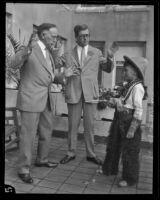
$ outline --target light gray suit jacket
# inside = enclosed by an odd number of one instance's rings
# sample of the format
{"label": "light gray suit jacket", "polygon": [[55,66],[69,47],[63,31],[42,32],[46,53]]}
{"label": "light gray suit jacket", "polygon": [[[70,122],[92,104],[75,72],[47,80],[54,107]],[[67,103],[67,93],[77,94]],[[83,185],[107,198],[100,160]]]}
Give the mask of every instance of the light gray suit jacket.
{"label": "light gray suit jacket", "polygon": [[[76,76],[72,76],[68,78],[67,77],[67,82],[65,88],[65,98],[66,102],[71,104],[78,103],[83,91],[83,94],[86,102],[92,102],[96,100],[98,100],[99,96],[98,75],[99,67],[100,65],[101,69],[108,73],[112,72],[113,66],[113,62],[108,58],[105,60],[107,61],[102,63],[104,64],[100,64],[100,62],[103,57],[102,53],[100,50],[89,45],[88,50],[88,54],[86,58],[85,57],[84,65],[81,69],[81,71],[80,75]],[[79,68],[80,66],[77,51],[77,45],[73,50],[64,54],[64,60],[66,61],[65,66],[68,66],[74,63],[75,67]]]}
{"label": "light gray suit jacket", "polygon": [[[45,109],[48,98],[49,98],[49,103],[51,111],[54,107],[53,103],[54,103],[51,96],[51,84],[53,80],[52,79],[51,73],[52,73],[50,69],[47,65],[46,59],[45,59],[41,50],[38,44],[36,43],[33,48],[31,54],[21,69],[21,77],[18,94],[17,99],[17,108],[23,111],[34,112],[41,112]],[[53,68],[53,70],[55,69],[55,65],[53,59],[51,59]]]}

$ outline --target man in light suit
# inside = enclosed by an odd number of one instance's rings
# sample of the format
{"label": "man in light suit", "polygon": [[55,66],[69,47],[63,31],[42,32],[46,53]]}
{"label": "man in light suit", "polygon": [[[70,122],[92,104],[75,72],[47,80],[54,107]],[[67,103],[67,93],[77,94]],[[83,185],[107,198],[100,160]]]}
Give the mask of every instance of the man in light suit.
{"label": "man in light suit", "polygon": [[75,74],[67,79],[66,85],[65,90],[66,88],[66,94],[65,98],[68,106],[68,121],[69,125],[68,136],[68,150],[67,154],[59,163],[63,164],[67,163],[72,160],[76,158],[76,152],[77,134],[80,123],[82,110],[83,110],[84,135],[87,156],[87,160],[97,164],[101,166],[102,162],[101,159],[97,157],[94,151],[94,117],[99,96],[99,90],[97,77],[100,65],[101,69],[108,73],[112,72],[113,66],[113,62],[112,60],[113,54],[108,52],[107,59],[102,56],[102,52],[98,49],[88,45],[90,36],[88,26],[86,25],[77,25],[74,29],[77,44],[74,49],[70,52],[64,54],[64,63],[69,66],[71,65],[80,72],[75,75]]}
{"label": "man in light suit", "polygon": [[53,168],[59,164],[56,162],[52,162],[48,160],[49,145],[50,143],[53,123],[52,119],[53,101],[51,95],[51,83],[56,79],[62,83],[63,81],[63,77],[59,75],[55,75],[55,64],[53,59],[48,50],[50,45],[54,46],[56,42],[58,33],[57,28],[54,24],[45,23],[38,26],[38,33],[39,39],[32,48],[32,52],[21,69],[21,77],[18,94],[17,101],[17,108],[20,110],[21,118],[20,149],[19,162],[19,169],[18,174],[22,181],[32,184],[33,180],[30,174],[30,169],[32,158],[32,152],[34,145],[34,141],[37,131],[39,136],[38,143],[38,148],[36,161],[35,165],[39,167],[43,166]]}

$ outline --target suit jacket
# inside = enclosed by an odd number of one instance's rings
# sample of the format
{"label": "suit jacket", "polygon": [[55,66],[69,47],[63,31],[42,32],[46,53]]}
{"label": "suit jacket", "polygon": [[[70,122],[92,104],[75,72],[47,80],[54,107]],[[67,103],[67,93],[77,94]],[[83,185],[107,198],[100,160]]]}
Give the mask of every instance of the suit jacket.
{"label": "suit jacket", "polygon": [[84,98],[86,102],[92,102],[99,99],[99,92],[98,79],[97,81],[99,66],[105,71],[109,73],[112,71],[113,67],[113,63],[109,58],[105,59],[106,61],[101,63],[102,58],[104,60],[102,53],[100,50],[89,45],[87,57],[86,56],[84,63],[84,65],[81,69],[80,66],[77,51],[77,46],[70,52],[69,52],[63,55],[66,61],[66,66],[75,65],[75,67],[80,68],[81,73],[77,76],[72,76],[68,78],[67,77],[67,82],[65,88],[65,99],[67,103],[72,103],[70,104],[78,103],[83,91]]}
{"label": "suit jacket", "polygon": [[[55,108],[54,107],[51,95],[51,83],[53,82],[51,74],[51,70],[47,65],[46,59],[45,59],[41,50],[38,44],[36,42],[35,46],[33,46],[31,55],[29,56],[27,60],[22,67],[20,71],[21,73],[21,77],[18,94],[17,99],[17,108],[23,111],[34,112],[42,112],[45,108],[47,103],[48,97],[49,99],[49,104],[51,109]],[[51,59],[54,70],[55,67],[54,62],[52,58]]]}

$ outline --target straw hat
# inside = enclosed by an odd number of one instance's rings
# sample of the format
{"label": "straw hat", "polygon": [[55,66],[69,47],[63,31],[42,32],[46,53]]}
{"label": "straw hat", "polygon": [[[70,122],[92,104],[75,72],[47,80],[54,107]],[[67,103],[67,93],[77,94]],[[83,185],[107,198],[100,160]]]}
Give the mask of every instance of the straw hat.
{"label": "straw hat", "polygon": [[138,73],[139,78],[142,80],[144,80],[145,71],[147,67],[148,63],[148,60],[146,58],[142,57],[134,57],[130,58],[127,56],[123,56],[123,57],[125,61],[126,62],[130,64],[135,68]]}

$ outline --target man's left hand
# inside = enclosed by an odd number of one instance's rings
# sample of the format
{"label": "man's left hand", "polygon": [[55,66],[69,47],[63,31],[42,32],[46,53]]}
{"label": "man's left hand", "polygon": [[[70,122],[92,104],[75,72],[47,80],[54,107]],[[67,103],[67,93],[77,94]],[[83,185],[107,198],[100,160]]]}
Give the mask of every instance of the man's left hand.
{"label": "man's left hand", "polygon": [[133,131],[129,131],[126,136],[126,138],[130,139],[134,137],[134,132]]}
{"label": "man's left hand", "polygon": [[80,75],[80,71],[73,65],[74,66],[69,67],[64,70],[64,73],[65,77],[68,77]]}
{"label": "man's left hand", "polygon": [[117,43],[115,42],[114,41],[107,51],[107,55],[111,58],[113,58],[114,55],[118,50],[119,49]]}

